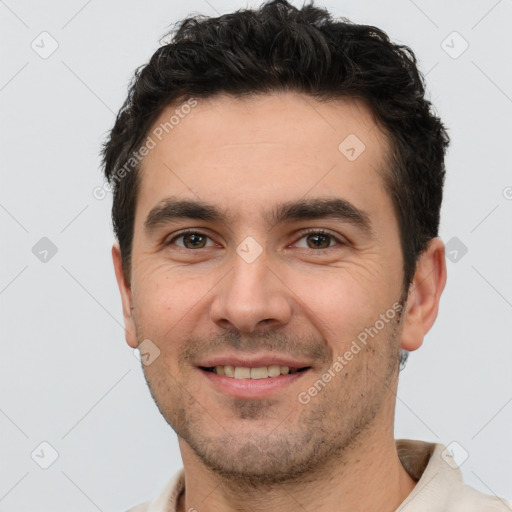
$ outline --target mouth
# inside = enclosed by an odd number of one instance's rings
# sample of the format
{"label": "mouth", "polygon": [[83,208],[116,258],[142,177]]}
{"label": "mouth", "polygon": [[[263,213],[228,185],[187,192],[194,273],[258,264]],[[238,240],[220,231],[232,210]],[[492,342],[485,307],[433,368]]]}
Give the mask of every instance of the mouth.
{"label": "mouth", "polygon": [[260,365],[251,367],[247,366],[222,365],[210,366],[199,366],[198,370],[206,379],[205,384],[217,393],[240,399],[262,399],[277,395],[288,387],[301,380],[312,370],[311,366],[292,367],[273,364],[265,366]]}
{"label": "mouth", "polygon": [[277,365],[273,365],[256,367],[248,367],[228,365],[218,365],[220,366],[205,367],[199,366],[201,370],[234,379],[247,379],[256,380],[274,378],[284,375],[299,373],[311,369],[311,366],[299,367],[293,367]]}

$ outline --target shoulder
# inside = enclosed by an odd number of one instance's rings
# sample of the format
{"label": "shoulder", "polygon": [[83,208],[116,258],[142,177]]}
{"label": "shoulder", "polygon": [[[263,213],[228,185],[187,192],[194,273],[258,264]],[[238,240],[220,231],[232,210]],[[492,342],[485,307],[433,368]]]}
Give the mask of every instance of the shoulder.
{"label": "shoulder", "polygon": [[126,512],[145,512],[147,511],[150,504],[150,501],[146,501],[146,502],[141,503],[125,511]]}
{"label": "shoulder", "polygon": [[503,498],[482,493],[467,485],[464,485],[456,490],[450,498],[449,507],[446,509],[450,512],[469,512],[473,511],[478,512],[512,512],[512,504]]}
{"label": "shoulder", "polygon": [[512,512],[512,508],[509,502],[502,498],[485,494],[465,484],[459,466],[454,459],[451,450],[443,444],[401,439],[396,441],[397,453],[404,468],[417,482],[414,489],[397,510],[397,512],[427,512],[435,511],[454,512]]}
{"label": "shoulder", "polygon": [[184,489],[184,468],[181,468],[173,474],[159,494],[154,499],[142,502],[124,512],[175,512],[180,494]]}

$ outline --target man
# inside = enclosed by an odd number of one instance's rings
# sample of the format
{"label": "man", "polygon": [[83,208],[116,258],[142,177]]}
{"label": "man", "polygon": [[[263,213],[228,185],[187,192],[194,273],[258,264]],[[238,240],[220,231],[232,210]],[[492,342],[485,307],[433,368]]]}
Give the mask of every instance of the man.
{"label": "man", "polygon": [[463,485],[461,475],[443,445],[394,438],[394,416],[399,367],[408,351],[417,350],[435,321],[446,278],[444,246],[438,235],[448,136],[440,120],[432,113],[411,49],[393,44],[381,29],[332,19],[327,11],[308,5],[299,10],[283,0],[274,0],[255,10],[243,10],[216,18],[190,18],[181,22],[171,42],[161,47],[137,74],[103,151],[105,173],[114,190],[113,219],[118,241],[111,250],[121,295],[128,345],[141,351],[144,374],[158,409],[177,434],[184,466],[155,499],[130,510],[147,512],[261,510],[290,511],[506,511],[507,503]]}

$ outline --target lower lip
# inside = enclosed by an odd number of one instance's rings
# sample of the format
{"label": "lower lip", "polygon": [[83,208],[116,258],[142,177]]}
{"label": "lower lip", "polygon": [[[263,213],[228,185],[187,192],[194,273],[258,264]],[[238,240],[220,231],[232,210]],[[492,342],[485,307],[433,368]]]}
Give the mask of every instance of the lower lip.
{"label": "lower lip", "polygon": [[301,379],[303,375],[308,373],[310,369],[295,373],[260,379],[236,379],[232,377],[228,377],[204,370],[198,369],[213,384],[215,388],[236,398],[262,398],[267,397]]}

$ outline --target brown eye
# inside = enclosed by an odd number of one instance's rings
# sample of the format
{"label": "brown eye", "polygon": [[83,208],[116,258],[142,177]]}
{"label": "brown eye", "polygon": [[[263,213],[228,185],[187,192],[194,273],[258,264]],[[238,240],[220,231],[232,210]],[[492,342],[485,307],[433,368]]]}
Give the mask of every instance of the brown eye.
{"label": "brown eye", "polygon": [[320,233],[318,234],[311,234],[306,237],[308,241],[308,247],[314,249],[324,249],[330,247],[330,240],[332,236]]}
{"label": "brown eye", "polygon": [[[182,233],[176,236],[167,243],[167,245],[173,245],[175,242],[178,247],[192,250],[205,248],[209,239],[208,235],[198,232],[191,232]],[[181,243],[177,243],[177,241],[182,241]]]}
{"label": "brown eye", "polygon": [[324,250],[337,245],[340,246],[346,245],[343,240],[326,231],[320,229],[308,231],[302,234],[297,244],[302,248],[314,250]]}
{"label": "brown eye", "polygon": [[[206,237],[203,235],[196,233],[190,233],[192,234],[187,234],[182,237],[186,248],[201,248],[205,246]],[[190,246],[188,245],[190,242]]]}

